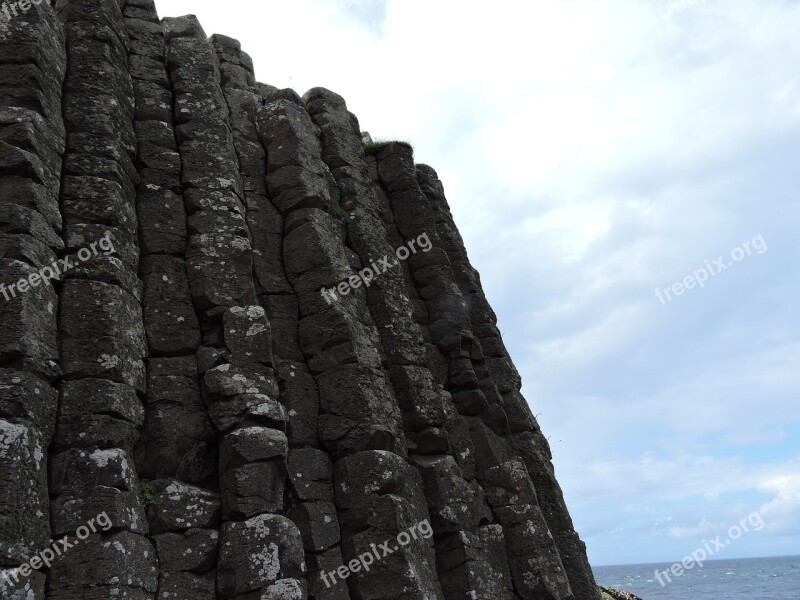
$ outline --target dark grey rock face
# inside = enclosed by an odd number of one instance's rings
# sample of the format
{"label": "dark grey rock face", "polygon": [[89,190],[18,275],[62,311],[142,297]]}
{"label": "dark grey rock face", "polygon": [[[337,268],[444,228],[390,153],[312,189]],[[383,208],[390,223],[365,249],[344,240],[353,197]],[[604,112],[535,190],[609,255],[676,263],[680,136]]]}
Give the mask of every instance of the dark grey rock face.
{"label": "dark grey rock face", "polygon": [[159,20],[153,0],[59,0],[39,3],[0,25],[0,329],[0,598],[15,600],[178,600],[599,599],[583,545],[573,527],[553,470],[548,445],[520,391],[521,384],[457,229],[435,171],[415,162],[407,144],[390,144],[367,157],[359,124],[341,96],[318,87],[303,96],[256,82],[252,61],[235,39],[207,35],[194,17]]}

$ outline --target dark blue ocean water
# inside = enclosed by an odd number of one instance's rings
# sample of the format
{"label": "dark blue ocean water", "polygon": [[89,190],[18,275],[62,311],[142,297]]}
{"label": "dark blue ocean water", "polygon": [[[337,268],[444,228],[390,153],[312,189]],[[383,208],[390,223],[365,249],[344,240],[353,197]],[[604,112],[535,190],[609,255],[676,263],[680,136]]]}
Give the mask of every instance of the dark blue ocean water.
{"label": "dark blue ocean water", "polygon": [[657,564],[597,567],[593,568],[598,584],[625,589],[647,600],[699,600],[724,599],[747,600],[800,600],[800,556],[791,557],[708,561],[701,569],[695,568],[668,582],[662,586],[656,578],[654,572],[657,568],[662,571],[670,568],[672,564]]}

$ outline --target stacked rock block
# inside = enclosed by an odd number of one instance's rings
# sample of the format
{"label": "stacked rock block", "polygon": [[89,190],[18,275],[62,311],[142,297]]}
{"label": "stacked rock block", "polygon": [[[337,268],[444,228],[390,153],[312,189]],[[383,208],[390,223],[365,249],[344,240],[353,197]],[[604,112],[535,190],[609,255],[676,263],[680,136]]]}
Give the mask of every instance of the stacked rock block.
{"label": "stacked rock block", "polygon": [[[0,304],[0,577],[0,597],[14,599],[341,600],[598,599],[583,546],[574,530],[553,472],[548,446],[520,391],[521,384],[462,243],[435,171],[415,162],[407,144],[389,144],[367,157],[358,121],[339,95],[318,87],[301,96],[256,81],[252,59],[230,37],[206,35],[195,17],[160,20],[152,0],[61,0],[36,4],[20,18],[1,25],[0,283],[16,291]],[[86,538],[49,562],[30,560],[54,539],[74,535],[89,523]],[[31,285],[30,276],[59,259],[73,263],[69,273]],[[103,238],[112,248],[79,261],[80,252]],[[414,242],[406,260],[398,261],[394,250]]]}

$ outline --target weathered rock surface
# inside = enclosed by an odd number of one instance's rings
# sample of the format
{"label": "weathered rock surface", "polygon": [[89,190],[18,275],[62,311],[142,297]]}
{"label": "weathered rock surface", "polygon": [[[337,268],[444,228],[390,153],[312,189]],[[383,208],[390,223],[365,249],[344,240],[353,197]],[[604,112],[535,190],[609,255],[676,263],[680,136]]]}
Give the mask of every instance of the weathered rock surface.
{"label": "weathered rock surface", "polygon": [[600,586],[600,590],[604,593],[604,600],[606,596],[612,600],[643,600],[637,596],[633,594],[617,588],[612,588]]}
{"label": "weathered rock surface", "polygon": [[520,391],[522,386],[462,242],[435,171],[416,162],[407,143],[373,144],[341,96],[319,87],[303,95],[256,82],[252,61],[237,41],[219,34],[208,38],[195,17],[159,20],[153,0],[59,0],[35,3],[0,26],[0,593],[10,600],[207,600],[409,600],[520,599],[599,600],[584,546],[574,529],[553,471],[549,447]]}

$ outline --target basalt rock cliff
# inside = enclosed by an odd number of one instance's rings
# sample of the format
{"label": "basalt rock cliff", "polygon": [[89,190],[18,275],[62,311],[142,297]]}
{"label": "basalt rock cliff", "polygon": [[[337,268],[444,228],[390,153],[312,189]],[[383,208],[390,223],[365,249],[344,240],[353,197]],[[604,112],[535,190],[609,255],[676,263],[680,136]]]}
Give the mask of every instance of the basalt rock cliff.
{"label": "basalt rock cliff", "polygon": [[0,598],[17,600],[396,599],[599,599],[583,545],[575,532],[552,467],[548,445],[520,391],[521,385],[457,230],[435,170],[416,163],[407,144],[364,145],[358,122],[339,95],[318,87],[301,96],[256,82],[251,60],[234,39],[206,35],[195,17],[159,20],[152,0],[26,0],[7,4],[0,15],[0,409]]}

